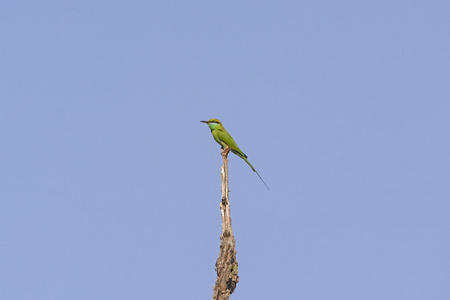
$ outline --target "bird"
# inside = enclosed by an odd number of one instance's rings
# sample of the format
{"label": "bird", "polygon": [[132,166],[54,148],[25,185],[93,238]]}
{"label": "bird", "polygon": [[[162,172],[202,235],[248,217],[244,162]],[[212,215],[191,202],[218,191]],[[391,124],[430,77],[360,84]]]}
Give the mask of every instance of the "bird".
{"label": "bird", "polygon": [[210,129],[214,139],[221,147],[223,149],[230,147],[231,152],[232,152],[236,155],[244,160],[258,176],[264,184],[269,191],[269,188],[262,178],[256,170],[248,160],[247,154],[244,154],[237,144],[218,119],[210,119],[207,121],[199,121],[207,124]]}

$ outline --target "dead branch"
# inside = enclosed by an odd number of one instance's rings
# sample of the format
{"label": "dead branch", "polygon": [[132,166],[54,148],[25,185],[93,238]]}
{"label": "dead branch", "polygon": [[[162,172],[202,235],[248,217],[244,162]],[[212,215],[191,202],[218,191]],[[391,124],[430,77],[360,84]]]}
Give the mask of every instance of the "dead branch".
{"label": "dead branch", "polygon": [[213,291],[213,300],[228,300],[230,296],[234,291],[239,280],[238,271],[238,264],[236,257],[235,238],[233,234],[230,215],[229,191],[228,180],[228,161],[227,157],[230,150],[230,146],[222,150],[223,164],[221,169],[222,195],[220,206],[222,221],[222,232],[220,238],[221,240],[219,257],[216,262],[217,279]]}

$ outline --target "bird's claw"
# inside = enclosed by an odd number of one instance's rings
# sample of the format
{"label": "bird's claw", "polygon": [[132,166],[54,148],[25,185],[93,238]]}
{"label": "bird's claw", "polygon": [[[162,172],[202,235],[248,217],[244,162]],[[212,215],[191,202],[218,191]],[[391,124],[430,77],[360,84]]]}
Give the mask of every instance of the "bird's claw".
{"label": "bird's claw", "polygon": [[222,149],[222,154],[223,156],[227,156],[229,153],[231,149],[231,147],[229,146],[225,147],[227,148]]}

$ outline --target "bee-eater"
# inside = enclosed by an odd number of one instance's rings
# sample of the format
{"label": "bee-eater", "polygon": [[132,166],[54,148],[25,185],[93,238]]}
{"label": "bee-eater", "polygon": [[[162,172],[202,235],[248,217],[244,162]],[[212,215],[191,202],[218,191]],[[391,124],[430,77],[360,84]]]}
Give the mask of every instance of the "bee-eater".
{"label": "bee-eater", "polygon": [[208,124],[208,125],[215,140],[224,150],[228,145],[231,151],[236,155],[244,160],[259,177],[269,191],[269,188],[256,170],[247,159],[248,158],[240,149],[234,140],[231,136],[225,129],[222,124],[218,119],[211,119],[207,121],[199,121]]}

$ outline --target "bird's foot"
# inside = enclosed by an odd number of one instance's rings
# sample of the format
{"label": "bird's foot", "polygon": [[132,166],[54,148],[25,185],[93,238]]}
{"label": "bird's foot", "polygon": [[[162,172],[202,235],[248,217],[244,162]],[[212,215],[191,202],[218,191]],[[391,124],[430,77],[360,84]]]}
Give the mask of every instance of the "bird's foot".
{"label": "bird's foot", "polygon": [[222,149],[222,156],[227,157],[227,156],[229,153],[231,149],[231,148],[232,147],[228,146],[224,149]]}

